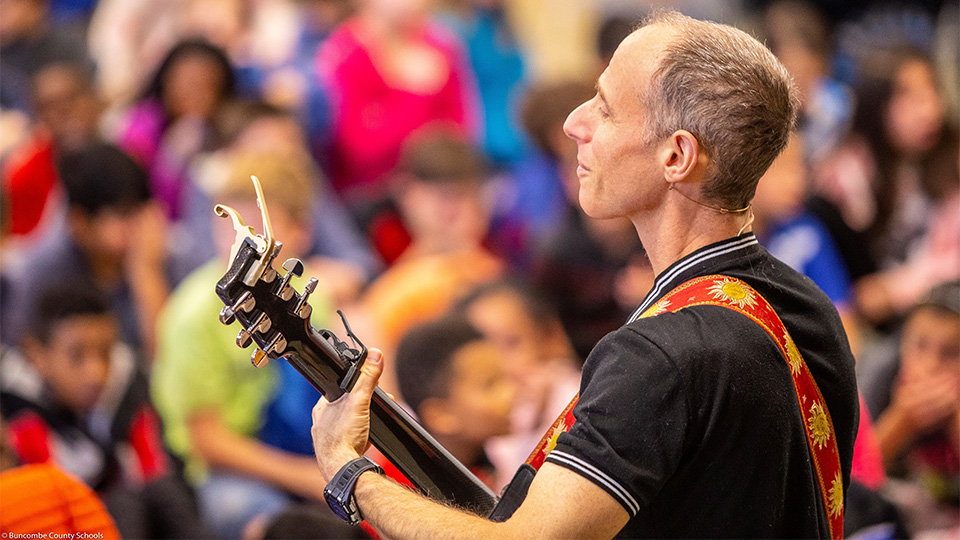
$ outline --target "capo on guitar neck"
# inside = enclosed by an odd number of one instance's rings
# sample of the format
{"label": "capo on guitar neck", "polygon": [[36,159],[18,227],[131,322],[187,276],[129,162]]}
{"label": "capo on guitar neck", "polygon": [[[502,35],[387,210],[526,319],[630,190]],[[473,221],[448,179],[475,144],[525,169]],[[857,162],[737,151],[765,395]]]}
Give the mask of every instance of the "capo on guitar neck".
{"label": "capo on guitar neck", "polygon": [[230,260],[232,264],[245,240],[249,239],[253,242],[260,257],[243,278],[244,284],[252,287],[270,268],[270,263],[279,252],[282,244],[274,239],[272,226],[259,179],[255,176],[251,175],[257,198],[257,205],[261,212],[264,235],[258,235],[251,226],[246,225],[239,213],[234,209],[226,205],[217,204],[214,209],[217,216],[231,218],[236,234],[236,239],[231,249]]}
{"label": "capo on guitar neck", "polygon": [[347,370],[339,384],[339,388],[345,392],[349,392],[353,387],[359,377],[360,371],[367,356],[368,351],[366,347],[353,332],[349,325],[345,316],[341,310],[337,310],[346,330],[347,335],[353,343],[353,348],[348,347],[346,343],[332,335],[335,342],[335,346],[341,357],[348,365]]}

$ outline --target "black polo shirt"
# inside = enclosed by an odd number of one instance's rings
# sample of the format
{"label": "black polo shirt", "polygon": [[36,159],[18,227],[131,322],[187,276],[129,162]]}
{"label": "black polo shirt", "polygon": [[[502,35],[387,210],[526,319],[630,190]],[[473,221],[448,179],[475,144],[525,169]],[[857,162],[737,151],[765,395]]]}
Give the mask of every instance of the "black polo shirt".
{"label": "black polo shirt", "polygon": [[775,343],[761,327],[741,314],[720,306],[698,306],[643,319],[635,318],[671,289],[696,276],[722,274],[742,279],[756,289],[775,309],[804,357],[828,405],[838,439],[844,486],[848,485],[859,411],[853,360],[837,310],[813,282],[770,255],[751,233],[704,247],[674,263],[657,277],[653,289],[627,325],[601,339],[585,363],[573,428],[559,438],[557,446],[546,460],[577,472],[611,494],[632,516],[618,536],[668,538],[829,537],[827,521],[789,369]]}

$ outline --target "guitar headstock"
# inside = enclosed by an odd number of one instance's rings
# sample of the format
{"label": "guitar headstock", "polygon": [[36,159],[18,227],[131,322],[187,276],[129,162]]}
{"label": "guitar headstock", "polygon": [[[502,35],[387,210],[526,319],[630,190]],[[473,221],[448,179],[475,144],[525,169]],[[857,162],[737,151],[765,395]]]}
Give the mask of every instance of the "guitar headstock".
{"label": "guitar headstock", "polygon": [[215,209],[218,216],[232,218],[237,237],[231,254],[231,265],[216,286],[216,292],[225,305],[220,314],[220,322],[228,325],[236,321],[242,326],[236,338],[237,346],[244,348],[257,344],[250,359],[255,366],[263,367],[271,360],[286,357],[299,371],[310,370],[304,374],[327,398],[334,399],[352,387],[367,352],[366,348],[355,337],[344,319],[348,335],[353,342],[352,347],[327,330],[315,330],[310,324],[312,309],[307,300],[319,284],[317,278],[310,278],[303,291],[298,293],[290,283],[291,278],[303,275],[304,264],[297,258],[287,259],[281,266],[283,274],[274,269],[273,264],[283,245],[274,239],[259,180],[251,176],[257,191],[258,203],[263,217],[265,236],[258,235],[233,208],[218,204]]}

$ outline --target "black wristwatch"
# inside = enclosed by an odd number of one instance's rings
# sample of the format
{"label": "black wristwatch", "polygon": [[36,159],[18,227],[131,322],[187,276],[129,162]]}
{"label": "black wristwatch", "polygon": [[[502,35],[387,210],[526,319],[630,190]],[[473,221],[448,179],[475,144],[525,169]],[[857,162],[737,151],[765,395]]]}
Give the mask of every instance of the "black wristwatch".
{"label": "black wristwatch", "polygon": [[374,470],[379,474],[383,474],[383,469],[367,457],[359,457],[350,461],[343,466],[325,487],[324,496],[327,503],[333,512],[339,517],[353,526],[363,520],[354,497],[354,490],[357,480],[362,473],[369,470]]}

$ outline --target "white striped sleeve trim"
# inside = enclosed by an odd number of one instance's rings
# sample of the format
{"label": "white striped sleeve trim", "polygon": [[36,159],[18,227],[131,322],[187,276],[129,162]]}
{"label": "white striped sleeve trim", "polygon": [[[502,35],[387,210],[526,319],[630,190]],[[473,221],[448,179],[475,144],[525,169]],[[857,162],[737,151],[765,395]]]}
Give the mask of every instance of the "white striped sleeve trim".
{"label": "white striped sleeve trim", "polygon": [[555,449],[546,457],[546,461],[552,461],[573,469],[577,472],[598,484],[607,488],[628,511],[632,517],[638,513],[640,506],[632,495],[616,481],[609,476],[592,465],[575,456]]}

